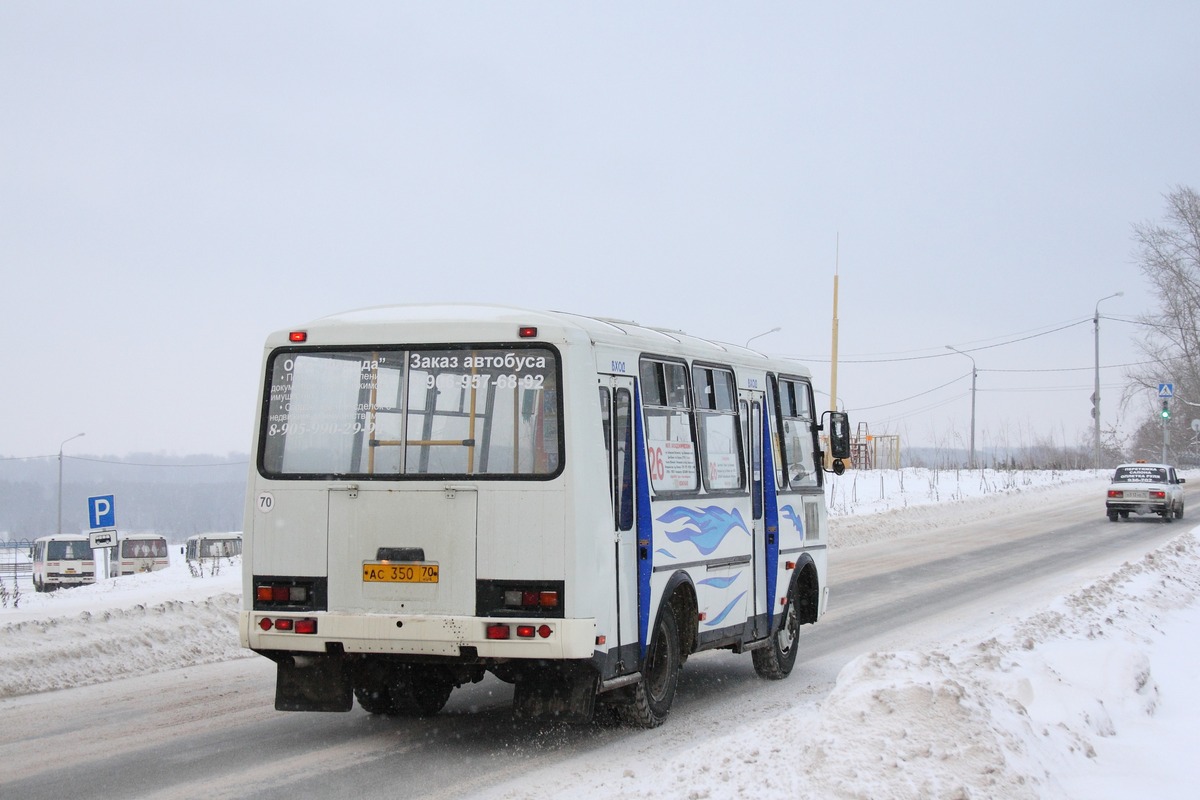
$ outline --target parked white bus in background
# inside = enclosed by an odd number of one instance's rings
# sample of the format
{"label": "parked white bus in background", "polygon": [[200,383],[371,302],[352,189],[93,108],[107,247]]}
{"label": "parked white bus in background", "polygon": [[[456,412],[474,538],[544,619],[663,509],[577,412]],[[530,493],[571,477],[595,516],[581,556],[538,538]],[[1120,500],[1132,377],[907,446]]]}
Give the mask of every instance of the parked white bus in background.
{"label": "parked white bus in background", "polygon": [[94,555],[87,536],[62,534],[41,537],[34,540],[32,556],[32,581],[37,592],[52,591],[56,589],[94,583],[96,579],[96,569]]}
{"label": "parked white bus in background", "polygon": [[[630,724],[653,728],[667,717],[685,659],[702,650],[749,652],[761,677],[787,677],[796,661],[801,625],[815,623],[827,607],[827,539],[820,437],[809,372],[798,363],[770,359],[752,350],[631,323],[566,314],[481,306],[402,306],[349,312],[273,334],[267,340],[244,527],[242,644],[277,663],[276,709],[346,712],[356,699],[371,714],[436,714],[456,686],[481,680],[487,670],[514,686],[514,713],[523,718],[591,719],[597,701],[611,706]],[[843,413],[827,412],[834,468],[849,455],[848,422]]]}
{"label": "parked white bus in background", "polygon": [[200,564],[214,560],[229,559],[241,555],[243,545],[241,533],[208,533],[188,537],[183,548],[185,559],[188,564]]}
{"label": "parked white bus in background", "polygon": [[144,533],[133,533],[119,538],[116,557],[112,559],[109,569],[110,575],[114,577],[166,569],[169,565],[168,545],[165,537],[156,534]]}

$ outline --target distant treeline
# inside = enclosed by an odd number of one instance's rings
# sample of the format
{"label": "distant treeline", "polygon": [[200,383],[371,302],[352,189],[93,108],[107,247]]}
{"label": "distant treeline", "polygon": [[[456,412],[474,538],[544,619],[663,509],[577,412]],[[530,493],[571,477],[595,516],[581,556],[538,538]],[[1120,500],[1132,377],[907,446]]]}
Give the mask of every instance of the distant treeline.
{"label": "distant treeline", "polygon": [[[127,456],[64,456],[62,464],[62,528],[65,533],[88,532],[87,497],[114,495],[117,529],[122,532],[158,532],[172,541],[182,541],[194,533],[241,530],[249,456],[243,454],[172,456],[136,454]],[[0,539],[30,539],[57,532],[59,512],[59,457],[9,458],[0,455]]]}

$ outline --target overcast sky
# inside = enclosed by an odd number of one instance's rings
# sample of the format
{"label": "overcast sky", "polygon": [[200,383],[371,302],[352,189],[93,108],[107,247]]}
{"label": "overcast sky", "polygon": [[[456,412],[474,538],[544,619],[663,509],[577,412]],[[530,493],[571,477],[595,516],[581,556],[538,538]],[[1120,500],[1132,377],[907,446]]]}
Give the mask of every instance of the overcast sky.
{"label": "overcast sky", "polygon": [[[834,270],[839,270],[840,399],[874,433],[900,433],[905,445],[965,443],[970,419],[970,361],[945,346],[968,350],[978,363],[977,442],[1090,441],[1094,308],[1102,296],[1101,344],[1103,421],[1117,422],[1124,364],[1135,361],[1133,317],[1154,309],[1133,257],[1132,224],[1163,217],[1163,195],[1179,184],[1200,188],[1200,8],[1196,2],[813,3],[453,2],[6,2],[0,3],[0,332],[0,456],[51,455],[76,432],[67,454],[248,452],[263,339],[269,332],[348,308],[404,302],[496,302],[632,319],[738,344],[779,325],[753,344],[769,354],[803,357],[828,391]],[[1124,415],[1147,413],[1149,397]]]}

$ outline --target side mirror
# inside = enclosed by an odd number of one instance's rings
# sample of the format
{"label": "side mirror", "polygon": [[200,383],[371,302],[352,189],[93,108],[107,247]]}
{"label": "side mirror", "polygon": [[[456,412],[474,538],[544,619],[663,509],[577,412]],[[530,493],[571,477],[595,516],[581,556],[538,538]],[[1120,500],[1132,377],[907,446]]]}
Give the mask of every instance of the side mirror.
{"label": "side mirror", "polygon": [[828,416],[828,423],[822,426],[828,430],[830,453],[833,459],[832,470],[836,475],[844,474],[845,466],[843,459],[850,458],[850,431],[848,413],[837,411],[827,411],[823,416]]}

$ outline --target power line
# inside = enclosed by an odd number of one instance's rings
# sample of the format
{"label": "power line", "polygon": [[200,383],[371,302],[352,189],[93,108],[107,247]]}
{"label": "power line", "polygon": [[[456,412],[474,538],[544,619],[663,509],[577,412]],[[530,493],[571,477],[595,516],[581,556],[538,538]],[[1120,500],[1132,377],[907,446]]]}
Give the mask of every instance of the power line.
{"label": "power line", "polygon": [[[992,349],[1035,339],[1075,327],[1084,324],[1092,322],[1092,316],[1077,321],[1068,323],[1052,329],[1021,336],[992,344],[969,348],[962,348],[960,352],[969,353]],[[923,355],[906,356],[893,358],[879,358],[863,359],[847,358],[839,359],[839,364],[855,364],[894,363],[947,357],[952,354],[942,352]],[[827,358],[795,356],[784,356],[796,360],[820,363],[830,363],[831,359]]]}
{"label": "power line", "polygon": [[941,385],[903,399],[868,407],[862,407],[852,408],[854,412],[868,411],[892,405],[896,405],[931,393],[951,385],[960,381],[965,377],[969,377],[970,373],[964,376],[961,376]]}
{"label": "power line", "polygon": [[[1007,373],[1031,373],[1054,372],[1083,371],[1092,371],[1096,368],[1093,366],[1088,366],[1084,367],[1056,368],[1022,369],[980,368],[978,372]],[[1149,361],[1144,361],[1100,366],[1101,370],[1153,365],[1161,362]]]}

